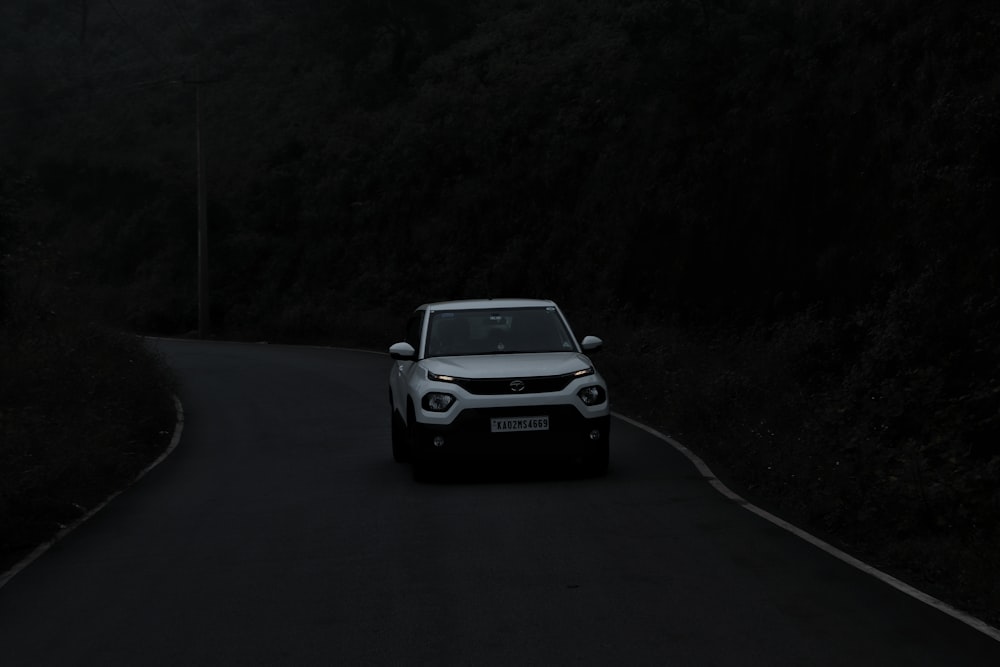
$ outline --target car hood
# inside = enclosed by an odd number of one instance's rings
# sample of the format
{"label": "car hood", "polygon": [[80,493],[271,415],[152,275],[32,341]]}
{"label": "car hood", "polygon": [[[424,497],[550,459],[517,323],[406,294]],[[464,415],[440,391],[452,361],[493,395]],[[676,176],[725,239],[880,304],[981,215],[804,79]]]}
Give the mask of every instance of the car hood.
{"label": "car hood", "polygon": [[514,354],[497,354],[468,356],[434,357],[422,360],[421,364],[432,373],[463,378],[502,378],[552,376],[569,374],[594,365],[585,355],[574,352],[554,352],[548,353]]}

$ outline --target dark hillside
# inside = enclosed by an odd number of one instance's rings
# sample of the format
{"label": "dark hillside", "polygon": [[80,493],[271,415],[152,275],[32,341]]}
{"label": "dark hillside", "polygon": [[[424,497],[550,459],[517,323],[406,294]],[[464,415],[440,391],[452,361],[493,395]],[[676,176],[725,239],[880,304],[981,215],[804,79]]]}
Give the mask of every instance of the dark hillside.
{"label": "dark hillside", "polygon": [[[994,177],[998,147],[990,5],[874,2],[801,3],[795,11],[778,2],[511,2],[472,9],[465,3],[426,0],[390,15],[359,2],[315,3],[299,0],[264,9],[256,3],[207,3],[202,16],[182,1],[172,10],[136,2],[119,13],[94,5],[85,44],[78,35],[80,18],[64,8],[21,10],[21,53],[5,84],[20,103],[7,110],[4,132],[46,193],[49,224],[90,230],[70,243],[85,278],[146,297],[111,315],[143,328],[191,328],[190,283],[193,187],[195,53],[200,53],[212,236],[218,322],[224,327],[253,329],[268,321],[276,334],[309,334],[340,298],[363,307],[409,303],[396,278],[403,270],[424,294],[540,291],[570,299],[583,278],[601,287],[601,307],[622,303],[654,319],[768,321],[818,306],[824,315],[849,316],[873,294],[885,299],[896,283],[914,281],[932,264],[951,261],[955,289],[974,288],[995,265],[987,250],[996,246]],[[320,321],[297,324],[301,303]],[[423,259],[446,252],[450,266]]]}
{"label": "dark hillside", "polygon": [[749,493],[962,604],[997,619],[1000,483],[1000,191],[1000,9],[988,1],[812,0],[794,3],[766,0],[424,0],[387,4],[351,1],[92,3],[85,22],[78,2],[10,2],[1,10],[3,173],[30,188],[30,233],[48,244],[47,274],[113,322],[147,332],[182,333],[195,328],[194,86],[201,81],[211,237],[213,318],[219,335],[335,341],[381,347],[395,337],[405,310],[425,300],[476,295],[541,295],[560,300],[583,328],[612,340],[606,358],[620,405],[679,435]]}

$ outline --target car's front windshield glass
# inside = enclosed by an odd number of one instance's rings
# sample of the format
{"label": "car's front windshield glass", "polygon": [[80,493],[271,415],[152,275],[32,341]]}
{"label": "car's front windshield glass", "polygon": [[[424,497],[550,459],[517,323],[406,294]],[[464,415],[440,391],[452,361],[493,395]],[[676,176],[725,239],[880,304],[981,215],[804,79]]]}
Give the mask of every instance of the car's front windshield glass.
{"label": "car's front windshield glass", "polygon": [[431,313],[427,334],[426,357],[466,355],[559,352],[572,351],[576,349],[571,336],[556,309],[550,306],[545,307],[451,310],[435,311]]}

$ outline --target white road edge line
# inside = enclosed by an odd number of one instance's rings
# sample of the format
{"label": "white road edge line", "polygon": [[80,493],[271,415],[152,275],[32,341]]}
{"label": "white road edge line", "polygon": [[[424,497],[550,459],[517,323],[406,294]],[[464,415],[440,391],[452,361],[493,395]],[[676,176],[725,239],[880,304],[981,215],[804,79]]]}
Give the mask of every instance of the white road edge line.
{"label": "white road edge line", "polygon": [[[1000,643],[1000,630],[975,617],[952,606],[858,559],[784,520],[750,503],[721,482],[703,460],[675,439],[620,413],[612,411],[613,416],[669,444],[688,459],[708,483],[723,496],[742,507],[849,565],[875,578],[909,596],[969,626]],[[301,347],[370,353],[387,356],[385,352],[355,348],[317,345],[306,345]]]}
{"label": "white road edge line", "polygon": [[979,631],[994,640],[1000,642],[1000,630],[975,617],[952,606],[860,560],[780,518],[750,503],[727,487],[718,479],[704,461],[677,440],[620,413],[612,412],[613,416],[669,444],[691,461],[700,474],[722,495],[740,506],[851,566]]}
{"label": "white road edge line", "polygon": [[[952,606],[858,559],[782,519],[754,505],[727,487],[719,480],[703,460],[678,441],[625,415],[612,411],[613,416],[669,444],[689,460],[708,483],[723,496],[776,526],[781,528],[843,562],[875,578],[909,596],[969,626],[1000,643],[1000,630],[975,617]],[[173,398],[175,404],[176,420],[173,436],[167,448],[155,461],[140,472],[129,485],[115,493],[72,524],[64,528],[51,539],[38,547],[8,571],[0,575],[0,589],[59,541],[95,515],[167,458],[179,444],[184,423],[183,405],[176,394]],[[354,348],[308,345],[303,347],[372,353],[382,355],[386,353]]]}
{"label": "white road edge line", "polygon": [[39,546],[5,573],[0,574],[0,589],[62,539],[75,530],[102,510],[120,495],[133,486],[147,474],[165,460],[176,448],[180,441],[184,423],[184,412],[183,405],[178,397],[174,394],[173,398],[175,409],[176,419],[173,434],[169,445],[159,457],[136,475],[136,477],[123,488],[113,493],[102,502],[71,524],[63,528],[52,538]]}

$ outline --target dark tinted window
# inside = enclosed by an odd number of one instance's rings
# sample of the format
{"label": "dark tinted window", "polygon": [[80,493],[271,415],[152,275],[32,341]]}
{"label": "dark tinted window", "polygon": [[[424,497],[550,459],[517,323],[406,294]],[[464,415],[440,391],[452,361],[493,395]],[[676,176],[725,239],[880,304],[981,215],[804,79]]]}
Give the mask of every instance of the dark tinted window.
{"label": "dark tinted window", "polygon": [[558,312],[552,307],[533,308],[509,308],[473,310],[436,311],[431,314],[428,328],[426,356],[527,353],[572,351],[576,348]]}

